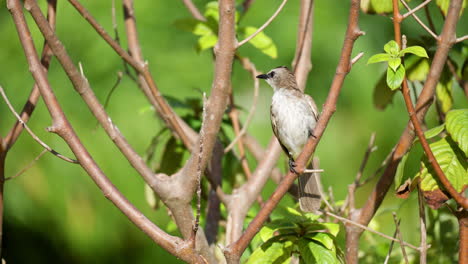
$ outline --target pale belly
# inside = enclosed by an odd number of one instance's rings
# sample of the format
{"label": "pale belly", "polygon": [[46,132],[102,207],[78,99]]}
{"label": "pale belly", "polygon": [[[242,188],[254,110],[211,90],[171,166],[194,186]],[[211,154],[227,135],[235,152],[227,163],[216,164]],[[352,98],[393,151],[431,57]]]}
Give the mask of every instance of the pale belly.
{"label": "pale belly", "polygon": [[287,92],[276,92],[273,97],[271,111],[276,118],[277,134],[279,140],[287,149],[292,157],[295,158],[299,155],[316,125],[316,121],[311,107],[305,98],[302,98],[289,96]]}

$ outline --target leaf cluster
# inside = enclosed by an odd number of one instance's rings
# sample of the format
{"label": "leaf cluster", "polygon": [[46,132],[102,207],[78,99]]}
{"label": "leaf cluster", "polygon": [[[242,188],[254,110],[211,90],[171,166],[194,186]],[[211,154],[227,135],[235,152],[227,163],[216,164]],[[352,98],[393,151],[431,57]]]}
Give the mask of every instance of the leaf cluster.
{"label": "leaf cluster", "polygon": [[[464,191],[468,186],[468,109],[458,109],[447,112],[446,122],[425,132],[425,137],[434,141],[429,145],[438,163],[452,185],[458,192]],[[437,176],[425,155],[421,155],[420,170],[414,175],[405,174],[405,164],[411,152],[408,152],[403,158],[399,165],[395,179],[395,185],[400,196],[407,197],[408,193],[419,183],[427,202],[430,207],[436,209],[449,199],[448,195],[438,180]],[[415,144],[419,141],[415,139]]]}
{"label": "leaf cluster", "polygon": [[[199,52],[213,48],[216,44],[218,40],[217,31],[218,33],[219,15],[219,9],[218,2],[214,1],[206,3],[204,15],[208,21],[200,21],[193,18],[186,18],[175,21],[175,26],[180,29],[191,33],[199,37],[196,46],[196,50]],[[277,48],[273,40],[262,31],[249,41],[247,42],[266,55],[272,58],[277,58]],[[239,26],[238,24],[240,20],[240,13],[236,11],[236,32],[238,37],[246,38],[256,32],[258,28],[251,26]]]}
{"label": "leaf cluster", "polygon": [[385,53],[381,53],[373,55],[368,61],[367,64],[370,64],[380,62],[386,62],[388,63],[386,79],[386,83],[391,90],[395,90],[400,87],[405,77],[406,71],[405,67],[402,63],[402,57],[406,54],[410,53],[415,55],[419,57],[428,58],[427,52],[423,47],[419,46],[412,46],[401,50],[398,44],[394,40],[390,40],[384,47]]}
{"label": "leaf cluster", "polygon": [[257,236],[261,239],[262,243],[256,248],[248,259],[247,263],[290,263],[293,258],[298,258],[300,263],[342,263],[343,254],[338,247],[336,241],[336,237],[339,231],[339,225],[334,223],[323,223],[318,221],[319,216],[309,213],[302,213],[290,207],[279,208],[279,217],[272,216],[272,218],[276,218],[262,228]]}

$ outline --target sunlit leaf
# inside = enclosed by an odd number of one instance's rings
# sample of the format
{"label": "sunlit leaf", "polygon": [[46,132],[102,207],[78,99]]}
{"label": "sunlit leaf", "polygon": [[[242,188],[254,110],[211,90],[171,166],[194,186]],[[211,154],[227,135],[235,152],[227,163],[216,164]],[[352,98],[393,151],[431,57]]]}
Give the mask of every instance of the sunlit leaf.
{"label": "sunlit leaf", "polygon": [[436,96],[437,102],[441,109],[443,113],[447,112],[451,109],[453,105],[452,86],[452,75],[445,67],[437,84],[436,89]]}
{"label": "sunlit leaf", "polygon": [[331,234],[322,232],[315,232],[317,233],[310,234],[306,236],[308,238],[315,241],[319,242],[328,249],[333,251],[334,253],[335,251],[335,243],[333,237],[332,238]]}
{"label": "sunlit leaf", "polygon": [[[420,58],[422,57],[413,56],[409,56],[409,59],[405,59],[405,64],[407,79],[411,81],[424,81],[427,77],[428,72],[430,67],[428,59]],[[409,64],[410,59],[415,60],[416,60],[410,67]]]}
{"label": "sunlit leaf", "polygon": [[275,232],[279,231],[284,233],[287,232],[294,232],[294,231],[297,227],[294,223],[290,222],[285,219],[281,220],[276,220],[272,222],[265,225],[259,232],[259,234],[263,242],[265,242],[273,237]]}
{"label": "sunlit leaf", "polygon": [[400,55],[402,56],[407,53],[410,53],[420,57],[428,58],[427,52],[426,51],[423,47],[419,46],[412,46],[407,48],[406,48],[400,51]]}
{"label": "sunlit leaf", "polygon": [[367,64],[378,63],[378,62],[389,61],[391,59],[391,55],[386,53],[379,53],[374,55],[368,59]]}
{"label": "sunlit leaf", "polygon": [[388,65],[392,70],[396,72],[398,68],[401,64],[401,58],[393,58],[388,61]]}
{"label": "sunlit leaf", "polygon": [[449,83],[440,83],[442,82],[437,83],[436,90],[436,97],[443,113],[447,112],[451,109],[453,105],[452,88],[452,81],[447,82]]}
{"label": "sunlit leaf", "polygon": [[[273,58],[277,58],[277,50],[276,46],[271,38],[269,37],[262,31],[253,38],[248,42],[263,53]],[[243,38],[246,38],[251,35],[258,30],[254,27],[247,26],[239,29],[243,36]]]}
{"label": "sunlit leaf", "polygon": [[198,40],[197,50],[200,51],[202,51],[211,48],[215,46],[218,40],[217,36],[213,34],[208,34],[210,35],[205,35],[200,37]]}
{"label": "sunlit leaf", "polygon": [[144,189],[145,199],[149,206],[153,209],[157,209],[158,205],[158,198],[154,192],[148,184],[145,184]]}
{"label": "sunlit leaf", "polygon": [[[378,14],[383,14],[392,13],[393,9],[392,0],[362,0],[361,3],[361,10],[365,13],[373,14],[377,13]],[[401,3],[399,3],[399,8],[403,7]]]}
{"label": "sunlit leaf", "polygon": [[401,85],[404,79],[405,73],[405,69],[403,65],[400,65],[396,71],[394,72],[389,66],[387,69],[387,76],[386,80],[387,84],[390,89],[394,90],[398,89]]}
{"label": "sunlit leaf", "polygon": [[270,240],[263,244],[254,251],[245,264],[253,264],[262,263],[269,264],[289,263],[292,255],[293,245],[292,241],[286,240],[287,241]]}
{"label": "sunlit leaf", "polygon": [[[436,3],[439,8],[442,12],[445,17],[447,14],[450,2],[450,0],[436,0]],[[460,11],[460,15],[461,15],[463,11],[466,6],[468,1],[467,0],[463,0],[462,5],[462,7]]]}
{"label": "sunlit leaf", "polygon": [[390,41],[384,45],[384,48],[385,52],[391,55],[398,56],[399,54],[400,49],[399,46],[396,41],[392,40]]}
{"label": "sunlit leaf", "polygon": [[[464,154],[458,147],[456,143],[449,137],[446,137],[429,145],[434,155],[442,170],[452,185],[459,193],[463,187],[468,184],[468,163]],[[431,165],[428,161],[426,156],[424,154],[421,164],[421,170],[415,176],[422,178],[421,185],[421,189],[424,191],[431,191],[442,188],[437,181],[437,177]]]}
{"label": "sunlit leaf", "polygon": [[328,230],[328,232],[334,236],[337,236],[340,227],[338,224],[332,223],[326,223],[312,222],[308,222],[304,224],[303,224],[306,228],[307,232],[320,231],[324,229]]}
{"label": "sunlit leaf", "polygon": [[402,184],[406,179],[404,179],[405,173],[404,175],[406,162],[409,156],[409,152],[403,156],[398,165],[397,168],[395,175],[394,181],[395,185],[395,190],[398,190]]}
{"label": "sunlit leaf", "polygon": [[437,126],[426,131],[425,132],[424,134],[426,139],[430,139],[436,136],[442,132],[444,130],[445,126],[444,124]]}
{"label": "sunlit leaf", "polygon": [[211,1],[213,2],[208,2],[205,6],[205,10],[204,15],[206,18],[210,18],[217,22],[219,22],[219,5],[217,1]]}
{"label": "sunlit leaf", "polygon": [[340,263],[336,256],[335,252],[334,252],[319,244],[305,238],[299,240],[298,245],[300,253],[301,258],[303,258],[304,262],[307,263],[333,264]]}
{"label": "sunlit leaf", "polygon": [[461,109],[457,110],[453,110],[448,112],[446,116],[446,129],[453,139],[458,145],[463,152],[468,156],[468,109]]}

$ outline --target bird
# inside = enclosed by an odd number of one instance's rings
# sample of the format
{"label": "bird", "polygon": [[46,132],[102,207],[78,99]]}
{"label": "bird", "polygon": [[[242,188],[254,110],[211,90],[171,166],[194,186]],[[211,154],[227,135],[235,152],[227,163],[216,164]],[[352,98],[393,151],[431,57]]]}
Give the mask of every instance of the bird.
{"label": "bird", "polygon": [[[274,91],[270,108],[270,114],[272,129],[284,152],[288,155],[289,161],[289,170],[297,174],[295,160],[299,155],[310,137],[312,136],[319,117],[318,109],[312,97],[306,94],[299,89],[294,73],[284,66],[280,66],[273,69],[267,73],[256,76],[256,78],[263,79],[272,87]],[[314,174],[308,173],[303,173],[299,178],[299,202],[301,210],[307,212],[314,212],[320,208],[320,194]]]}

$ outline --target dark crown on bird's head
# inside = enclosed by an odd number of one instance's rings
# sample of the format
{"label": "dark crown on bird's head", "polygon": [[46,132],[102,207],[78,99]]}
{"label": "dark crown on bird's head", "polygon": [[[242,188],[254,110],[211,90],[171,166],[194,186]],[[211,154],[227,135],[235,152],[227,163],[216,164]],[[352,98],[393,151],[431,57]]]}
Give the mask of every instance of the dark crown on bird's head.
{"label": "dark crown on bird's head", "polygon": [[293,89],[298,89],[296,79],[293,73],[285,66],[280,66],[273,69],[266,74],[258,75],[257,78],[265,79],[273,88],[275,90],[282,89],[280,88]]}

